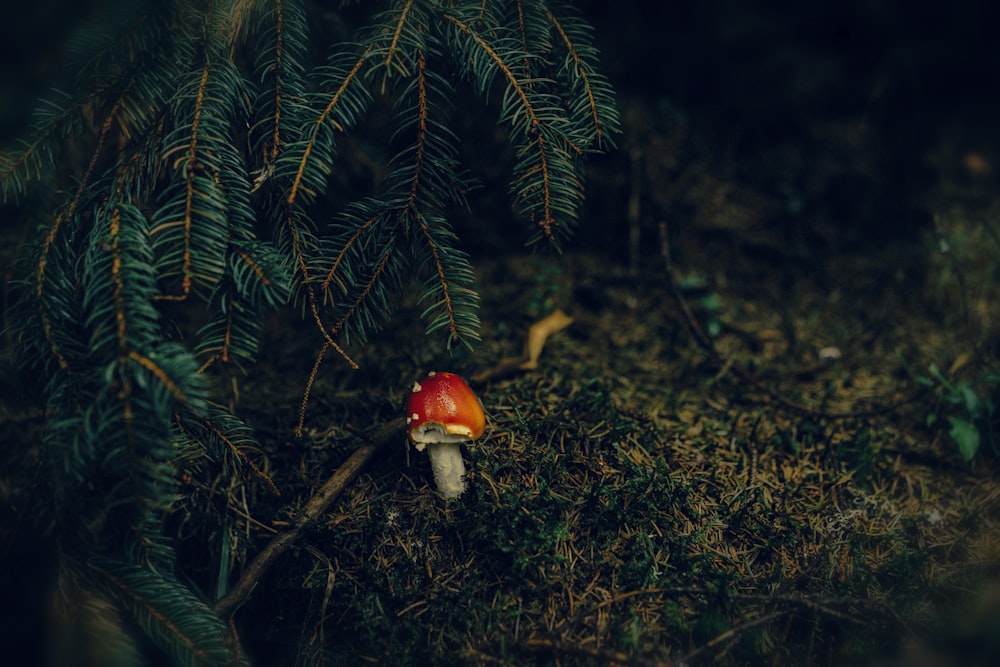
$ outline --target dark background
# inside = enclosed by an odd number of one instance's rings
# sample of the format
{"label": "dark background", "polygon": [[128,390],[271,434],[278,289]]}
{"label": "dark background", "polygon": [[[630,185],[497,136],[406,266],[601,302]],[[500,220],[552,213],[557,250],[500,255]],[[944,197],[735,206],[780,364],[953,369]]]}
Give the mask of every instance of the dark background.
{"label": "dark background", "polygon": [[[625,144],[640,142],[649,122],[664,124],[663,105],[683,113],[706,156],[735,165],[737,179],[751,179],[777,147],[791,143],[809,143],[812,124],[849,118],[864,122],[878,143],[880,184],[839,182],[830,196],[873,194],[853,191],[870,187],[909,191],[923,186],[919,162],[923,152],[944,130],[976,150],[992,153],[998,148],[995,121],[1000,106],[997,69],[1000,59],[995,3],[973,1],[938,3],[866,0],[815,3],[720,0],[705,2],[604,2],[589,0],[577,4],[595,27],[604,69],[619,93],[627,132]],[[7,2],[0,27],[0,140],[5,147],[26,131],[36,99],[71,74],[64,69],[63,46],[88,18],[114,4],[106,0]],[[628,111],[636,101],[652,110],[652,118],[638,119]],[[610,185],[592,182],[591,192]]]}

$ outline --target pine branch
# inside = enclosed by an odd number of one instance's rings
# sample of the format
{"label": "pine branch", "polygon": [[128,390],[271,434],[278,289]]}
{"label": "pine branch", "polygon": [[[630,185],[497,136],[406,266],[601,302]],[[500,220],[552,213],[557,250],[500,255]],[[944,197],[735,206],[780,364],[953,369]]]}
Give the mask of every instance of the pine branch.
{"label": "pine branch", "polygon": [[430,274],[425,282],[425,290],[418,303],[428,303],[421,315],[428,323],[426,331],[428,335],[445,328],[448,333],[448,346],[459,342],[471,348],[471,341],[479,341],[478,295],[472,287],[475,279],[474,272],[466,254],[455,247],[453,243],[457,240],[443,217],[417,215],[417,221],[425,257],[425,263],[430,265]]}
{"label": "pine branch", "polygon": [[297,295],[304,293],[310,312],[326,341],[325,345],[336,349],[353,366],[354,364],[330,334],[322,319],[312,285],[311,256],[317,245],[312,229],[316,228],[302,204],[309,204],[317,193],[325,189],[336,152],[335,133],[345,131],[354,125],[367,107],[371,98],[361,79],[362,68],[367,62],[370,49],[365,49],[359,57],[348,51],[338,52],[321,72],[321,86],[335,91],[326,97],[322,110],[312,118],[304,130],[300,130],[297,138],[286,144],[286,151],[279,153],[274,166],[274,180],[285,192],[279,211],[283,224],[279,229],[279,247],[285,248],[294,259],[296,270],[293,293]]}
{"label": "pine branch", "polygon": [[[146,221],[139,210],[127,203],[114,203],[98,214],[78,279],[82,295],[80,318],[85,344],[72,364],[83,376],[64,374],[58,381],[66,387],[81,384],[89,389],[84,395],[57,390],[59,413],[75,417],[54,422],[45,435],[58,470],[65,470],[68,494],[94,479],[120,479],[91,511],[99,516],[126,502],[126,519],[147,562],[171,562],[173,552],[163,536],[162,520],[176,498],[172,449],[168,446],[173,412],[181,405],[194,412],[203,409],[204,388],[193,357],[177,343],[165,342],[151,297],[157,293],[151,244],[146,233]],[[93,524],[95,516],[88,516],[85,525]]]}
{"label": "pine branch", "polygon": [[[347,212],[342,220],[344,247],[337,257],[348,256],[350,261],[341,263],[337,269],[332,269],[327,273],[337,275],[343,298],[339,302],[339,318],[329,330],[331,338],[341,334],[349,341],[352,335],[364,342],[368,333],[388,317],[391,307],[385,295],[400,291],[404,282],[404,257],[398,252],[396,228],[398,221],[391,208],[357,225],[352,224],[357,213]],[[372,201],[358,203],[358,213],[367,212],[365,205]]]}
{"label": "pine branch", "polygon": [[[544,2],[537,0],[516,0],[512,2],[499,4],[500,8],[509,12],[509,16],[498,16],[497,21],[502,25],[509,25],[515,28],[522,48],[525,52],[543,54],[548,53],[551,49],[551,42],[550,27],[546,17],[547,9]],[[530,62],[526,64],[530,67]]]}
{"label": "pine branch", "polygon": [[275,495],[281,495],[273,481],[250,457],[248,452],[260,452],[261,447],[251,428],[230,412],[217,405],[210,405],[204,414],[193,413],[189,411],[179,412],[175,417],[177,435],[174,439],[174,445],[180,451],[179,458],[185,473],[195,474],[211,464],[220,465],[225,479],[246,479],[252,475],[262,479],[270,488]]}
{"label": "pine branch", "polygon": [[585,150],[594,151],[603,151],[615,147],[614,137],[621,132],[620,120],[612,88],[606,77],[597,70],[597,53],[592,44],[591,27],[575,16],[569,15],[561,20],[550,10],[545,11],[546,16],[553,26],[566,53],[564,64],[560,69],[560,76],[572,102],[568,107],[571,117],[579,132],[588,138]]}
{"label": "pine branch", "polygon": [[[404,76],[409,75],[409,70],[404,63],[405,59],[398,57],[401,50],[401,42],[404,35],[404,28],[414,25],[417,21],[408,22],[407,20],[414,8],[415,4],[414,0],[405,0],[401,5],[397,14],[391,40],[385,51],[385,58],[383,66],[387,71],[395,70],[397,74]],[[412,39],[412,32],[405,37]],[[420,21],[421,26],[427,21]]]}
{"label": "pine branch", "polygon": [[[185,62],[184,39],[170,40],[171,49],[159,58],[152,58],[149,53],[150,45],[162,46],[161,22],[167,19],[161,12],[165,3],[150,2],[139,11],[135,3],[125,2],[112,13],[118,19],[97,23],[79,30],[70,54],[77,63],[77,80],[92,86],[77,94],[56,91],[54,98],[41,102],[30,132],[33,138],[19,153],[0,156],[0,188],[5,198],[22,196],[31,182],[56,171],[56,158],[69,141],[83,138],[94,130],[87,121],[90,117],[104,118],[94,155],[99,157],[110,128],[114,127],[127,137],[138,136],[149,123],[150,110],[159,109],[159,103],[169,98],[167,91],[177,64]],[[80,188],[88,187],[88,178],[82,178]],[[90,173],[95,163],[92,159]]]}
{"label": "pine branch", "polygon": [[394,167],[387,180],[388,193],[405,193],[405,204],[396,214],[407,229],[417,228],[413,252],[425,273],[429,273],[420,302],[429,302],[421,316],[428,321],[427,334],[446,328],[448,335],[448,344],[461,343],[467,346],[478,339],[478,296],[473,289],[474,273],[466,255],[456,248],[457,239],[441,212],[448,207],[465,205],[464,192],[469,183],[458,174],[457,138],[445,125],[453,92],[451,86],[439,76],[428,70],[424,51],[417,49],[414,76],[396,104],[409,112],[401,114],[405,120],[394,133],[393,140],[410,137],[412,142],[394,157],[391,163]]}
{"label": "pine branch", "polygon": [[126,0],[110,0],[104,12],[81,25],[71,37],[67,45],[67,54],[70,58],[77,81],[86,82],[114,79],[116,71],[120,73],[123,65],[138,64],[149,65],[151,61],[162,62],[176,61],[178,52],[169,49],[180,48],[189,41],[192,29],[200,30],[203,22],[200,16],[195,22],[187,11],[186,21],[178,21],[174,13],[181,14],[179,4],[171,0],[152,0],[139,4]]}
{"label": "pine branch", "polygon": [[276,169],[277,175],[290,181],[286,199],[288,205],[292,206],[301,198],[311,199],[324,189],[334,161],[335,149],[334,133],[346,131],[354,126],[363,114],[371,100],[370,92],[364,87],[361,75],[371,53],[368,47],[358,57],[349,52],[338,53],[320,73],[322,86],[333,88],[332,94],[315,96],[325,99],[325,103],[301,138],[290,145],[287,156],[278,162]]}
{"label": "pine branch", "polygon": [[85,326],[92,332],[89,343],[89,352],[93,354],[116,356],[119,363],[124,362],[132,351],[157,343],[159,338],[158,315],[150,300],[158,291],[152,270],[153,252],[146,230],[146,221],[141,212],[132,205],[121,203],[109,207],[98,216],[86,255],[86,261],[82,275],[83,306],[87,315]]}
{"label": "pine branch", "polygon": [[37,264],[35,281],[36,289],[36,298],[45,339],[48,343],[53,357],[64,371],[69,365],[66,357],[56,341],[56,335],[51,313],[61,311],[52,311],[47,308],[46,275],[49,265],[50,253],[59,236],[64,224],[69,220],[73,220],[76,212],[84,198],[90,194],[88,190],[91,184],[91,179],[99,160],[106,140],[115,121],[121,99],[119,99],[109,112],[103,124],[90,160],[74,196],[69,202],[65,210],[58,214],[45,237]]}
{"label": "pine branch", "polygon": [[154,214],[152,234],[158,255],[157,270],[160,278],[179,281],[178,292],[161,297],[173,300],[185,300],[195,286],[212,288],[225,273],[226,246],[234,232],[244,237],[249,235],[254,216],[249,200],[249,177],[242,157],[233,146],[229,136],[230,124],[237,114],[242,87],[240,78],[227,60],[217,61],[206,56],[199,70],[190,73],[181,84],[173,121],[173,130],[167,135],[163,159],[171,161],[173,171],[171,183],[164,191],[158,211]]}
{"label": "pine branch", "polygon": [[527,63],[532,67],[537,56],[521,50],[519,40],[497,26],[488,32],[475,31],[470,21],[456,14],[446,14],[442,17],[455,27],[455,41],[461,57],[459,63],[483,93],[488,93],[495,79],[500,78],[504,85],[499,119],[508,126],[512,141],[517,147],[516,162],[510,188],[517,208],[534,221],[545,238],[555,243],[557,233],[565,237],[571,228],[583,194],[573,151],[572,128],[561,108],[558,97],[542,90],[551,80],[535,76],[522,63]]}
{"label": "pine branch", "polygon": [[31,141],[21,141],[21,150],[0,155],[0,189],[4,202],[23,197],[31,182],[41,180],[55,171],[56,147],[68,136],[77,132],[82,125],[82,113],[83,103],[74,103],[66,94],[60,94],[61,101],[51,100],[43,102],[36,114]]}
{"label": "pine branch", "polygon": [[306,93],[305,70],[305,49],[308,42],[308,30],[301,2],[297,0],[275,0],[269,11],[262,11],[257,29],[260,36],[255,69],[262,84],[251,132],[255,155],[262,163],[256,172],[255,189],[260,188],[271,176],[280,152],[284,150],[286,142],[293,140],[298,129],[304,125],[302,118]]}
{"label": "pine branch", "polygon": [[171,657],[174,664],[195,666],[242,665],[248,664],[229,628],[206,604],[196,597],[174,576],[167,572],[151,570],[125,562],[102,558],[83,565],[83,574],[94,585],[128,609],[149,638],[167,655]]}
{"label": "pine branch", "polygon": [[207,355],[208,359],[201,367],[202,372],[215,361],[240,365],[254,363],[259,347],[262,313],[283,306],[289,299],[291,272],[288,263],[275,247],[268,243],[259,241],[249,241],[241,244],[231,244],[228,253],[227,269],[224,277],[217,286],[210,301],[214,306],[208,320],[199,331],[195,352],[200,355]]}

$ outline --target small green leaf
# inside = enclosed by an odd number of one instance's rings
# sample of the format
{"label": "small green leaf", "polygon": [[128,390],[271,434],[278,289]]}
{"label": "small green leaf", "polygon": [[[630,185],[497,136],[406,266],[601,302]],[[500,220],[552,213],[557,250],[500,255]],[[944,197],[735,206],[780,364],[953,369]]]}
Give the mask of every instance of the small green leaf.
{"label": "small green leaf", "polygon": [[981,407],[981,403],[978,396],[967,383],[962,383],[958,388],[962,395],[967,409],[970,415],[977,416],[979,415]]}
{"label": "small green leaf", "polygon": [[721,312],[723,309],[723,304],[721,299],[718,294],[711,293],[706,295],[699,300],[700,305],[707,311],[711,313]]}
{"label": "small green leaf", "polygon": [[678,279],[678,288],[683,292],[699,292],[705,290],[707,287],[707,282],[705,278],[697,274],[691,274],[689,275],[683,276]]}
{"label": "small green leaf", "polygon": [[931,375],[943,384],[946,385],[948,384],[946,380],[940,370],[935,363],[931,363],[928,369]]}
{"label": "small green leaf", "polygon": [[958,445],[960,453],[965,461],[971,461],[977,452],[980,445],[980,435],[975,425],[967,420],[949,416],[948,419],[951,424],[951,429],[949,434]]}

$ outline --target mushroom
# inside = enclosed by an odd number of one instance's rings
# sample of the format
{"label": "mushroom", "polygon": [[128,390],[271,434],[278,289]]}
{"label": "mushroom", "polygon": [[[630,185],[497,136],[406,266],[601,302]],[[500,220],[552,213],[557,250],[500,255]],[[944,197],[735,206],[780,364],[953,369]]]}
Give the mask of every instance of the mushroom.
{"label": "mushroom", "polygon": [[426,378],[414,384],[406,406],[407,422],[409,426],[409,437],[418,451],[427,450],[437,488],[447,498],[457,498],[466,488],[464,476],[466,472],[459,444],[474,440],[481,436],[485,428],[485,416],[480,403],[467,383],[456,374],[445,372],[431,372]]}

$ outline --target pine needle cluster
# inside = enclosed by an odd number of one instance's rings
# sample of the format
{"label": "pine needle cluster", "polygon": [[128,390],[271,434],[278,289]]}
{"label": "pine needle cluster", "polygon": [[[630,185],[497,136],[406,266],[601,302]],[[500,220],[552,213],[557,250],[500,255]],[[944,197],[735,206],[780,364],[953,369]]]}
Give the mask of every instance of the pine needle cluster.
{"label": "pine needle cluster", "polygon": [[[0,187],[6,200],[40,190],[55,194],[57,205],[23,259],[23,279],[13,316],[21,363],[42,378],[47,403],[44,454],[51,494],[48,509],[59,542],[61,582],[103,602],[99,605],[182,665],[243,663],[229,628],[211,613],[210,602],[177,576],[175,544],[165,524],[185,498],[178,481],[200,465],[217,465],[236,478],[245,462],[238,452],[255,445],[251,429],[213,399],[212,376],[255,363],[264,313],[295,302],[317,327],[327,352],[364,339],[386,321],[401,290],[417,275],[426,330],[454,344],[471,345],[479,335],[474,271],[447,216],[464,205],[472,180],[461,163],[454,105],[459,87],[468,86],[492,105],[515,158],[509,186],[514,211],[529,222],[530,238],[559,244],[571,233],[583,196],[583,158],[612,146],[620,125],[609,83],[600,73],[589,27],[570,6],[541,0],[395,0],[374,11],[351,41],[312,44],[309,26],[336,9],[296,0],[157,0],[123,3],[80,33],[72,46],[77,75],[71,91],[52,95],[38,111],[29,140],[0,159]],[[331,195],[330,179],[351,157],[338,154],[344,138],[370,114],[376,101],[391,108],[392,133],[384,142],[390,156],[379,189],[346,202]],[[224,593],[229,554],[222,549],[218,594]],[[199,323],[189,331],[173,324],[178,317]],[[134,643],[118,652],[125,657],[140,651]]]}

